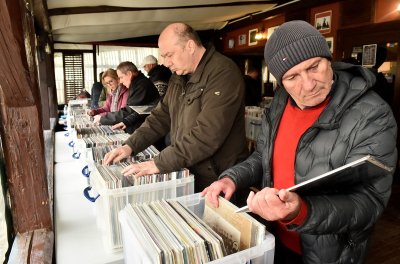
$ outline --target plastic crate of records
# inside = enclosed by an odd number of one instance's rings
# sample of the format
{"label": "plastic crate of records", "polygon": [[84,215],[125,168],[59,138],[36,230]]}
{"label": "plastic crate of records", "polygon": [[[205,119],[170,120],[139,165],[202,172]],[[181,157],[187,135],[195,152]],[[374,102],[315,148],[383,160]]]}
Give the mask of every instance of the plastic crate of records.
{"label": "plastic crate of records", "polygon": [[261,127],[263,115],[263,108],[254,106],[246,106],[245,111],[245,124],[246,138],[249,140],[257,140],[257,138],[261,131]]}
{"label": "plastic crate of records", "polygon": [[69,129],[74,128],[75,124],[75,120],[78,119],[84,118],[90,120],[89,116],[85,113],[89,103],[87,99],[81,99],[77,100],[71,100],[68,102],[67,113],[67,125]]}
{"label": "plastic crate of records", "polygon": [[101,161],[105,154],[110,151],[114,148],[120,146],[128,139],[130,135],[126,133],[122,133],[117,131],[113,134],[102,134],[92,135],[88,137],[81,138],[76,140],[76,144],[75,144],[73,157],[77,159],[85,159],[89,161],[94,161],[96,162]]}
{"label": "plastic crate of records", "polygon": [[235,213],[236,206],[221,197],[219,208],[208,206],[204,198],[198,193],[182,197],[140,204],[129,204],[119,213],[123,237],[125,263],[212,263],[216,264],[249,263],[272,264],[274,261],[275,237],[267,231],[263,225],[246,213]]}
{"label": "plastic crate of records", "polygon": [[131,162],[141,162],[139,161],[129,161],[109,166],[104,166],[99,164],[95,164],[95,168],[90,175],[90,194],[95,193],[96,198],[90,197],[87,191],[85,195],[88,199],[95,202],[97,223],[102,232],[105,249],[110,252],[122,250],[122,235],[120,225],[118,219],[118,212],[124,208],[129,203],[140,203],[158,200],[165,198],[174,198],[187,195],[194,193],[194,176],[190,174],[187,169],[170,173],[149,175],[135,178],[134,176],[123,176],[121,170]]}

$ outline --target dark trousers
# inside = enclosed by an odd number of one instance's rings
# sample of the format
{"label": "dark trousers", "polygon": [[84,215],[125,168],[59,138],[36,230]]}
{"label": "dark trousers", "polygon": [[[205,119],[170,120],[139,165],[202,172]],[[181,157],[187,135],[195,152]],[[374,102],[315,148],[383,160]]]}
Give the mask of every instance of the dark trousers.
{"label": "dark trousers", "polygon": [[275,243],[275,247],[274,264],[301,264],[303,263],[301,255],[299,255],[296,253],[287,248],[281,243],[276,238]]}

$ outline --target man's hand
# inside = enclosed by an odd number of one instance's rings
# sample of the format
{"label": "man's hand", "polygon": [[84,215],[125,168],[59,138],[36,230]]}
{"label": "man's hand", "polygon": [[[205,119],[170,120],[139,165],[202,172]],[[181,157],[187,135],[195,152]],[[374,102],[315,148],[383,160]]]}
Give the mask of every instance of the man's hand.
{"label": "man's hand", "polygon": [[225,199],[229,200],[236,189],[236,186],[232,179],[229,178],[229,177],[225,177],[221,179],[212,183],[211,185],[207,187],[201,192],[201,196],[205,196],[208,202],[210,202],[214,207],[218,208],[219,204],[218,199],[218,197],[222,191],[224,194]]}
{"label": "man's hand", "polygon": [[123,145],[123,146],[116,148],[106,154],[104,158],[103,163],[104,165],[108,165],[112,163],[118,162],[123,159],[127,157],[132,154],[132,149],[127,145]]}
{"label": "man's hand", "polygon": [[112,126],[112,130],[120,129],[124,129],[123,130],[127,127],[126,126],[123,122],[119,122],[121,123],[118,123]]}
{"label": "man's hand", "polygon": [[155,174],[160,172],[155,163],[153,160],[149,160],[151,161],[148,161],[132,164],[126,167],[122,170],[122,174],[125,176],[127,176],[131,174],[134,174],[136,178],[144,175],[148,175]]}
{"label": "man's hand", "polygon": [[93,121],[94,124],[96,125],[100,125],[100,123],[101,115],[95,115]]}
{"label": "man's hand", "polygon": [[289,221],[295,218],[299,214],[300,210],[301,199],[296,193],[287,191],[284,189],[279,190],[272,188],[267,187],[257,193],[251,192],[247,200],[247,204],[250,211],[259,215],[265,219],[269,221],[277,221],[275,220]]}

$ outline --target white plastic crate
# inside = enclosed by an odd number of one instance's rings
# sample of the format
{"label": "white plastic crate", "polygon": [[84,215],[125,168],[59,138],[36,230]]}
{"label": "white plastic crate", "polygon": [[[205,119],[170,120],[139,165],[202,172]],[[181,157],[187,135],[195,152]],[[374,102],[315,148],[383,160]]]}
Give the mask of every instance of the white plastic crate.
{"label": "white plastic crate", "polygon": [[263,115],[263,108],[254,106],[247,106],[245,109],[245,124],[246,138],[249,140],[253,140],[253,141],[257,140],[257,138],[261,131],[261,126]]}
{"label": "white plastic crate", "polygon": [[[210,262],[208,263],[217,264],[241,264],[248,263],[259,264],[274,264],[275,238],[272,234],[267,231],[265,233],[265,238],[262,243],[252,247],[224,257]],[[135,227],[129,226],[125,212],[121,212],[119,220],[121,224],[123,237],[124,253],[124,259],[125,263],[147,263],[152,257],[145,254],[146,251],[143,245],[142,239],[135,236],[131,230]],[[183,196],[175,199],[178,201],[202,219],[204,211],[205,203],[204,197],[201,197],[199,193]]]}
{"label": "white plastic crate", "polygon": [[105,249],[110,252],[114,252],[122,250],[122,234],[120,225],[118,219],[118,213],[129,203],[141,203],[164,199],[174,198],[189,195],[194,193],[194,176],[190,175],[184,178],[155,183],[141,185],[115,189],[108,189],[103,185],[99,179],[100,176],[98,170],[92,170],[90,177],[90,182],[95,192],[101,195],[95,200],[97,224],[102,233]]}

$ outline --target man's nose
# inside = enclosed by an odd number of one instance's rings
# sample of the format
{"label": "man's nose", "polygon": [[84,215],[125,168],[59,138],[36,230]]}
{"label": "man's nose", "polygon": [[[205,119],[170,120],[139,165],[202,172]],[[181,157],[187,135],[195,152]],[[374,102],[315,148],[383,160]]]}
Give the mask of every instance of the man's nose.
{"label": "man's nose", "polygon": [[308,90],[312,90],[315,86],[315,81],[313,77],[308,74],[303,74],[302,77],[302,83],[303,89]]}
{"label": "man's nose", "polygon": [[169,58],[165,58],[164,61],[164,65],[169,68],[172,64],[170,59]]}

